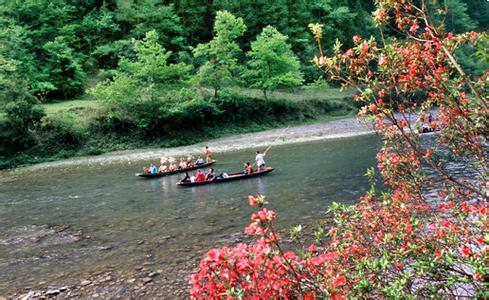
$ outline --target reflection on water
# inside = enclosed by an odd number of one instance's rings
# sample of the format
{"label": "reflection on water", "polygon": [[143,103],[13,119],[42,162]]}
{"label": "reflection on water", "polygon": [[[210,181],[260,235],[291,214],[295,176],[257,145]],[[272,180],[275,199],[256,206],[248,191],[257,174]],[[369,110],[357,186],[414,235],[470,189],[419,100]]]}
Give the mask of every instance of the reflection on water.
{"label": "reflection on water", "polygon": [[[246,195],[259,193],[266,195],[270,208],[278,211],[280,224],[287,225],[303,222],[322,215],[331,202],[350,202],[356,200],[367,188],[368,181],[363,175],[366,168],[373,165],[376,141],[374,136],[362,136],[353,138],[273,147],[266,159],[268,165],[274,167],[275,171],[262,177],[220,184],[183,188],[176,185],[180,175],[151,179],[136,178],[133,174],[149,161],[141,161],[101,167],[88,166],[69,169],[55,169],[38,171],[33,174],[20,175],[16,178],[0,178],[0,279],[0,294],[7,289],[35,284],[41,280],[47,280],[61,272],[67,276],[72,276],[100,266],[110,265],[119,269],[132,268],[149,255],[159,264],[172,263],[178,256],[178,249],[185,247],[191,249],[205,249],[240,234],[248,221],[252,209],[247,204]],[[215,173],[240,171],[243,162],[253,160],[255,151],[237,151],[232,153],[216,154]]]}

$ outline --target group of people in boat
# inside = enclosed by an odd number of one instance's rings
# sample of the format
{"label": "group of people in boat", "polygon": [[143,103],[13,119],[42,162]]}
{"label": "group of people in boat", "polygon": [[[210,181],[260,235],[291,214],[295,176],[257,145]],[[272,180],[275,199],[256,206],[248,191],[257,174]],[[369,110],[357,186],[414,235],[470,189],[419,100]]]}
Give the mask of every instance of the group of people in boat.
{"label": "group of people in boat", "polygon": [[[184,178],[180,181],[184,183],[189,182],[196,182],[211,181],[215,180],[229,177],[228,173],[221,173],[216,176],[214,168],[209,168],[207,172],[205,173],[199,169],[197,170],[195,174],[191,176],[188,172],[186,172]],[[265,154],[259,152],[261,151],[256,151],[255,154],[256,154],[255,161],[258,167],[257,171],[261,171],[265,170],[265,162],[264,158]],[[255,171],[253,167],[250,162],[243,163],[243,175],[252,175]]]}
{"label": "group of people in boat", "polygon": [[198,169],[194,175],[190,176],[188,172],[185,172],[184,178],[180,181],[185,183],[188,182],[196,182],[211,181],[217,179],[230,177],[227,173],[221,173],[217,176],[216,177],[214,168],[209,168],[207,172],[205,173],[200,169]]}
{"label": "group of people in boat", "polygon": [[177,165],[176,160],[171,158],[169,159],[162,158],[160,162],[160,166],[158,168],[154,163],[147,167],[144,167],[143,172],[146,174],[154,174],[161,173],[170,172],[187,169],[188,168],[193,168],[197,166],[202,165],[211,161],[212,159],[212,153],[207,145],[204,152],[205,156],[205,160],[200,156],[195,160],[190,156],[186,158],[182,157]]}

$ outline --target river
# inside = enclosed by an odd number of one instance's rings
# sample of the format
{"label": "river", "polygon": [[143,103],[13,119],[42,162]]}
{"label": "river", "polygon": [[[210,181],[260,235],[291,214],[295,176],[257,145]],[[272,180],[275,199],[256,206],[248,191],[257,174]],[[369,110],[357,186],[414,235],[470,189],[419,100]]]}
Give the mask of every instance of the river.
{"label": "river", "polygon": [[[278,222],[284,226],[308,222],[323,216],[332,202],[352,203],[367,190],[368,180],[363,175],[367,168],[375,164],[376,138],[373,134],[354,137],[287,145],[274,146],[267,157],[267,164],[275,168],[275,172],[258,178],[220,184],[188,188],[176,187],[178,175],[148,180],[133,176],[148,160],[119,162],[108,164],[70,165],[24,171],[0,173],[0,295],[28,286],[36,286],[69,278],[80,278],[87,272],[106,267],[119,270],[133,269],[149,259],[164,270],[182,258],[183,253],[197,251],[199,255],[212,246],[240,238],[253,210],[247,203],[246,195],[259,193],[267,196],[268,207],[278,212]],[[243,162],[253,160],[255,151],[249,149],[216,154],[216,173],[239,171]]]}

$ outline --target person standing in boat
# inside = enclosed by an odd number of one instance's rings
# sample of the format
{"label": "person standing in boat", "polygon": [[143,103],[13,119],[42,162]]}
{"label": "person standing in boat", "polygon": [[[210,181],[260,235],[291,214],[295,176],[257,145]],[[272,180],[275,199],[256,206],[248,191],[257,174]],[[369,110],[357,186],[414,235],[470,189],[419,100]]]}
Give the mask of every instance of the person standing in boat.
{"label": "person standing in boat", "polygon": [[256,153],[256,157],[255,159],[258,167],[258,171],[261,171],[265,169],[265,163],[264,158],[265,154],[259,153],[261,152],[257,150]]}
{"label": "person standing in boat", "polygon": [[206,163],[210,162],[212,159],[212,153],[208,146],[205,146],[205,152],[204,150],[205,155]]}

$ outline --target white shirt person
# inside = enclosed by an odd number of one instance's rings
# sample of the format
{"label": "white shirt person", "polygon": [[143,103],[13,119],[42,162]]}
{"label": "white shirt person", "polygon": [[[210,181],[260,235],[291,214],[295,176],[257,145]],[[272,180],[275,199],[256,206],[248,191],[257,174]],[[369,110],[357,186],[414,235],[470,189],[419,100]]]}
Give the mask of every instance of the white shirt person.
{"label": "white shirt person", "polygon": [[255,158],[258,168],[259,171],[264,169],[265,167],[264,154],[260,153],[260,151],[256,151],[256,158]]}

